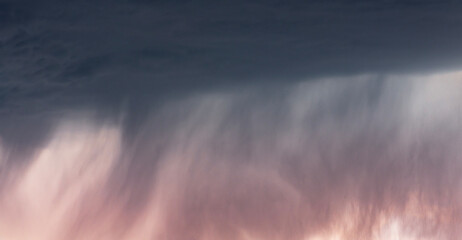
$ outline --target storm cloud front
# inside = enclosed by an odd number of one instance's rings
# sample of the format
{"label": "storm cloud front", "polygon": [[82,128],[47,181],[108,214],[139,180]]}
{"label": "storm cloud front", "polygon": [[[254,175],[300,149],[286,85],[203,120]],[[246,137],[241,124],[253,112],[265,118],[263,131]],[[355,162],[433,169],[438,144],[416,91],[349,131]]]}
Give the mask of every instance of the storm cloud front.
{"label": "storm cloud front", "polygon": [[245,0],[221,1],[199,0],[71,0],[0,0],[0,240],[462,240],[462,9],[462,2],[454,0]]}
{"label": "storm cloud front", "polygon": [[281,85],[229,90],[206,91],[167,101],[152,109],[140,122],[140,127],[127,134],[124,109],[116,116],[100,116],[97,109],[68,111],[55,119],[49,134],[27,153],[18,152],[14,145],[3,142],[0,153],[0,235],[2,239],[25,240],[95,239],[216,240],[313,240],[368,239],[375,240],[460,239],[462,218],[462,90],[462,72],[448,72],[422,75],[360,75],[348,77],[326,78]]}

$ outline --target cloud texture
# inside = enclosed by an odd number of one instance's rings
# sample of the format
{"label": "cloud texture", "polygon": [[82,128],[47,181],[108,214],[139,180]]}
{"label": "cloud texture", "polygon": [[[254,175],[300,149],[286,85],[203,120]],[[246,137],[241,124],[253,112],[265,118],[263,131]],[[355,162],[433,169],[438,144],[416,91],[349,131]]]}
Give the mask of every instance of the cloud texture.
{"label": "cloud texture", "polygon": [[462,63],[462,29],[462,5],[459,1],[445,0],[389,0],[369,1],[365,0],[295,1],[250,1],[236,0],[231,3],[219,3],[207,0],[192,1],[98,0],[67,1],[45,0],[1,0],[0,5],[0,115],[7,116],[47,112],[66,108],[98,105],[107,108],[117,106],[126,99],[150,98],[156,100],[165,96],[177,96],[192,90],[212,89],[217,87],[250,85],[261,82],[295,81],[309,77],[374,73],[426,72],[457,69]]}

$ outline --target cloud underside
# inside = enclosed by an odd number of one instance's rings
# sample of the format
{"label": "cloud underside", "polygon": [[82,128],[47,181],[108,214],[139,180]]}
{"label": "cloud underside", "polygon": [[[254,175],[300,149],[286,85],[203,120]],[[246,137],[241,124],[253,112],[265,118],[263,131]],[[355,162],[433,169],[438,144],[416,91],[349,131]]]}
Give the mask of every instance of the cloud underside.
{"label": "cloud underside", "polygon": [[367,72],[398,73],[410,73],[457,69],[461,64],[462,18],[460,14],[462,5],[454,1],[329,1],[295,1],[288,3],[277,1],[235,1],[231,4],[222,4],[205,1],[170,2],[166,1],[80,1],[64,2],[49,0],[40,2],[27,0],[15,1],[8,0],[0,2],[0,113],[4,116],[28,113],[39,113],[83,105],[102,105],[106,107],[120,104],[120,99],[169,95],[177,96],[186,91],[247,84],[296,80],[316,76],[348,75]]}

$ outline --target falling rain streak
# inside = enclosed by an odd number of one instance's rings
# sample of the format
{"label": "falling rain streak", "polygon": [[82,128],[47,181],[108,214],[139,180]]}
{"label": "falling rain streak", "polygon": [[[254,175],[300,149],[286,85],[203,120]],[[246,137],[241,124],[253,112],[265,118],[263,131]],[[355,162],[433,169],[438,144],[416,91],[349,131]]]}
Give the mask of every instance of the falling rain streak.
{"label": "falling rain streak", "polygon": [[127,134],[123,118],[100,118],[92,115],[96,110],[76,113],[58,120],[50,136],[29,154],[16,154],[12,146],[0,143],[0,237],[6,240],[60,240],[64,239],[111,240],[328,240],[347,239],[384,240],[439,240],[460,239],[462,218],[462,72],[427,75],[380,76],[368,75],[320,80],[263,89],[257,87],[238,92],[228,91],[202,93],[169,102],[156,109],[141,123],[140,130]]}

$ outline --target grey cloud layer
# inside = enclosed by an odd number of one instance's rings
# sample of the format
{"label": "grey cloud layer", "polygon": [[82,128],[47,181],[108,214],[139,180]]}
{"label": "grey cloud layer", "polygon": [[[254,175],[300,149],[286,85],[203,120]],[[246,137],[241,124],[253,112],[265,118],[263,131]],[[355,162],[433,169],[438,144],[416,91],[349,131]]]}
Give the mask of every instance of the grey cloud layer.
{"label": "grey cloud layer", "polygon": [[66,1],[6,1],[0,5],[0,107],[5,114],[47,108],[55,109],[72,105],[120,104],[122,98],[136,98],[141,95],[155,96],[177,94],[194,89],[199,90],[225,85],[237,85],[265,81],[287,81],[317,75],[339,75],[347,73],[406,71],[457,67],[460,63],[461,21],[460,13],[461,5],[454,1],[346,1],[297,1],[289,3],[277,1],[236,1],[219,4],[212,1],[182,1],[173,3],[164,1]]}
{"label": "grey cloud layer", "polygon": [[[253,238],[273,240],[315,240],[338,236],[348,239],[396,239],[395,232],[419,239],[457,239],[461,234],[462,211],[460,145],[462,140],[461,111],[461,72],[426,75],[430,72],[460,67],[462,52],[462,5],[457,1],[267,1],[237,1],[219,4],[213,1],[50,1],[0,1],[0,213],[0,237],[15,239],[59,240],[64,239],[248,240]],[[294,83],[307,76],[340,76],[336,78]],[[392,72],[413,72],[419,74],[398,76]],[[344,77],[356,73],[379,73],[355,77]],[[92,114],[75,117],[89,109],[95,110]],[[64,112],[72,114],[63,120]]]}

